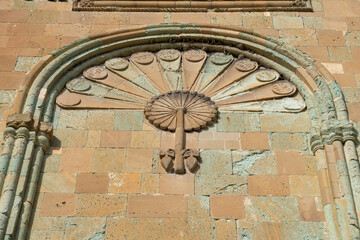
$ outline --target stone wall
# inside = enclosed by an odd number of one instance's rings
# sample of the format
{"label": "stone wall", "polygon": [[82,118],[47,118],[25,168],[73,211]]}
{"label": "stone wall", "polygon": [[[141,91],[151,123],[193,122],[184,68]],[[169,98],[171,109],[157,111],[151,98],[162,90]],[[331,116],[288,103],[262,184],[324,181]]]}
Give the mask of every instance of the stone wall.
{"label": "stone wall", "polygon": [[[54,137],[42,170],[34,214],[31,224],[30,239],[239,239],[327,239],[316,161],[309,148],[309,131],[310,125],[308,113],[237,113],[221,114],[218,123],[208,130],[187,135],[187,145],[201,150],[202,161],[200,171],[195,174],[177,175],[166,174],[159,164],[159,149],[166,149],[174,145],[174,135],[156,129],[144,119],[142,112],[135,112],[92,110],[64,110],[57,107],[54,119]],[[71,12],[71,2],[21,1],[0,1],[0,90],[0,115],[5,117],[5,110],[11,108],[15,93],[26,74],[44,55],[79,38],[89,35],[139,24],[185,22],[242,26],[279,39],[300,49],[324,64],[340,84],[348,104],[350,117],[359,131],[360,113],[360,5],[358,1],[313,1],[314,13],[287,12],[241,13],[143,13]]]}

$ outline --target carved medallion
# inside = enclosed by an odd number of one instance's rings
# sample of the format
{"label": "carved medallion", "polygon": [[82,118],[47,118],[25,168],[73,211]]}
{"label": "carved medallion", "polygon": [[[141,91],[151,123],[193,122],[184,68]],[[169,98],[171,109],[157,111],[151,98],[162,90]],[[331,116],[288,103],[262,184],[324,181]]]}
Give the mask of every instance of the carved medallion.
{"label": "carved medallion", "polygon": [[66,84],[66,89],[57,97],[57,104],[63,108],[76,109],[100,109],[143,110],[149,122],[161,130],[175,132],[176,143],[173,149],[162,149],[160,153],[161,164],[166,171],[178,173],[195,172],[199,167],[199,149],[188,149],[185,145],[186,133],[203,129],[212,124],[216,124],[216,119],[219,112],[255,111],[274,112],[288,112],[293,113],[303,111],[306,106],[304,101],[294,85],[289,81],[282,78],[276,70],[267,68],[250,59],[245,58],[238,60],[238,57],[220,52],[207,53],[203,50],[193,49],[182,52],[175,49],[165,49],[155,53],[149,52],[139,52],[127,57],[117,57],[106,60],[104,64],[86,69],[83,74],[72,79]]}

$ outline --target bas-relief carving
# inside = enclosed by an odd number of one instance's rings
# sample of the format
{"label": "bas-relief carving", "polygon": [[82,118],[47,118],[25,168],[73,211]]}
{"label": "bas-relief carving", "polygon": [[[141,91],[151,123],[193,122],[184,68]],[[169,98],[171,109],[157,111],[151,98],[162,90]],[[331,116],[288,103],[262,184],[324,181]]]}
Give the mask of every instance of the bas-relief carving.
{"label": "bas-relief carving", "polygon": [[155,126],[165,131],[175,132],[175,145],[173,149],[163,149],[160,154],[161,164],[167,172],[183,173],[196,171],[199,166],[199,149],[185,149],[185,132],[198,131],[216,122],[218,112],[236,112],[241,111],[264,112],[299,112],[304,110],[306,106],[304,101],[294,85],[285,79],[275,70],[263,67],[256,62],[241,56],[236,58],[230,54],[215,52],[208,53],[202,50],[194,49],[182,52],[175,49],[166,49],[155,53],[149,52],[139,52],[127,57],[109,59],[102,65],[94,66],[84,70],[82,74],[68,82],[65,89],[57,98],[57,104],[63,108],[80,109],[109,109],[132,110],[144,110],[146,118]]}
{"label": "bas-relief carving", "polygon": [[311,11],[312,8],[310,0],[288,0],[290,1],[278,0],[252,1],[241,0],[205,1],[173,1],[167,0],[157,1],[145,0],[123,1],[116,0],[112,1],[90,0],[75,0],[72,9],[75,11],[120,11],[124,12],[126,11],[149,12],[206,12],[210,10],[217,12],[230,12],[253,11]]}

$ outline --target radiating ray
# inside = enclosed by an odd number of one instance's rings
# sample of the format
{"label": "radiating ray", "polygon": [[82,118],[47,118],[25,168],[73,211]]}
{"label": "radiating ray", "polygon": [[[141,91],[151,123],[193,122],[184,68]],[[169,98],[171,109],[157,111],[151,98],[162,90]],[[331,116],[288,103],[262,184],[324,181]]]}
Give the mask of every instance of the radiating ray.
{"label": "radiating ray", "polygon": [[126,102],[118,100],[112,100],[103,98],[99,98],[92,96],[75,93],[72,93],[66,90],[58,96],[56,101],[59,106],[72,109],[111,109],[134,110],[143,110],[144,105]]}
{"label": "radiating ray", "polygon": [[206,60],[207,56],[206,52],[205,52],[201,50],[191,50],[184,52],[182,56],[182,72],[183,90],[190,90],[195,83]]}
{"label": "radiating ray", "polygon": [[256,70],[258,66],[257,63],[252,61],[248,59],[241,59],[243,60],[238,60],[234,62],[229,67],[219,78],[210,85],[204,92],[205,95],[211,97],[213,96],[224,88],[242,79]]}
{"label": "radiating ray", "polygon": [[264,112],[291,112],[296,113],[305,110],[306,106],[306,105],[303,99],[299,93],[298,92],[292,97],[287,97],[270,101],[265,101],[261,102],[261,106],[262,106]]}
{"label": "radiating ray", "polygon": [[280,75],[279,73],[278,73],[274,70],[265,69],[261,69],[254,72],[237,82],[225,88],[214,96],[211,98],[214,100],[221,100],[228,97],[229,96],[234,95],[266,85],[279,79]]}
{"label": "radiating ray", "polygon": [[133,94],[145,99],[150,99],[152,96],[145,90],[122,77],[112,72],[111,68],[108,72],[108,76],[104,79],[94,79],[90,80],[93,81],[99,84],[105,85],[112,88],[116,88],[117,89],[128,93]]}
{"label": "radiating ray", "polygon": [[161,69],[156,59],[156,57],[153,53],[147,52],[139,52],[141,53],[136,53],[131,56],[130,59],[131,62],[136,65],[137,68],[141,70],[144,74],[160,92],[164,93],[165,92],[170,91],[170,89],[168,85],[167,84]]}
{"label": "radiating ray", "polygon": [[181,64],[181,52],[177,50],[171,49],[165,49],[167,50],[162,50],[157,53],[157,58],[161,67],[162,67],[164,76],[167,83],[171,91],[180,90],[182,89],[181,72],[180,74]]}
{"label": "radiating ray", "polygon": [[95,96],[99,98],[108,98],[137,103],[142,104],[146,104],[147,100],[147,99],[142,98],[135,95],[132,95],[126,92],[121,91],[117,89],[111,88],[107,86],[97,84],[89,80],[87,80],[83,78],[75,78],[77,79],[70,80],[66,85],[67,89],[71,92],[87,95]]}
{"label": "radiating ray", "polygon": [[233,60],[233,59],[232,55],[227,55],[223,53],[214,53],[208,58],[197,82],[190,91],[196,91],[202,93],[205,88],[214,80],[230,65]]}
{"label": "radiating ray", "polygon": [[242,94],[230,97],[224,100],[218,101],[216,102],[217,106],[224,106],[228,105],[241,103],[254,101],[267,100],[272,99],[281,98],[295,94],[296,90],[295,86],[289,82],[287,81],[282,80],[264,86]]}
{"label": "radiating ray", "polygon": [[114,59],[111,59],[104,63],[106,67],[111,69],[113,72],[131,82],[143,89],[153,96],[155,96],[161,94],[161,91],[158,90],[152,83],[152,82],[143,75],[140,70],[139,71],[135,65],[124,58],[116,58],[116,60],[121,61],[122,66],[120,67],[114,67],[114,64],[110,64],[109,61]]}

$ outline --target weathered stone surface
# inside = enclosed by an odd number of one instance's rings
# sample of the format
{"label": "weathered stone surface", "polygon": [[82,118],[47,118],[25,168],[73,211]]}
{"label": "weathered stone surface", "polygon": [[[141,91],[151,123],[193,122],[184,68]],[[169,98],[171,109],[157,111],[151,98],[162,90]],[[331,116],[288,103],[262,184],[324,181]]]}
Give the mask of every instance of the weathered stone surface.
{"label": "weathered stone surface", "polygon": [[248,197],[244,199],[245,205],[245,215],[247,220],[252,221],[257,221],[258,217],[261,216],[261,220],[267,222],[295,222],[300,220],[297,201],[296,197],[289,197],[269,196],[264,197]]}
{"label": "weathered stone surface", "polygon": [[306,134],[298,133],[270,133],[270,145],[271,149],[276,150],[302,150],[307,148],[306,144],[307,142]]}
{"label": "weathered stone surface", "polygon": [[41,57],[35,57],[22,56],[18,57],[14,70],[14,71],[19,72],[27,72],[33,68],[36,64],[37,63],[41,60]]}
{"label": "weathered stone surface", "polygon": [[282,230],[284,238],[285,239],[316,239],[323,240],[327,239],[327,232],[325,227],[325,223],[315,222],[286,222],[282,223]]}
{"label": "weathered stone surface", "polygon": [[143,112],[137,111],[117,111],[115,112],[114,129],[117,130],[142,130],[143,122]]}
{"label": "weathered stone surface", "polygon": [[293,176],[289,176],[290,188],[291,195],[302,196],[320,196],[320,192],[318,179],[316,175],[311,176],[299,175],[291,175]]}
{"label": "weathered stone surface", "polygon": [[53,136],[54,136],[50,145],[56,147],[60,147],[67,148],[65,147],[74,148],[84,147],[86,143],[86,131],[82,130],[60,129],[62,130],[54,130]]}
{"label": "weathered stone surface", "polygon": [[105,225],[106,219],[104,218],[98,218],[100,217],[94,218],[75,217],[70,219],[69,218],[67,230],[66,228],[64,239],[76,239],[80,240],[93,239],[104,239],[105,235],[105,229],[106,223]]}
{"label": "weathered stone surface", "polygon": [[32,230],[29,234],[29,239],[32,240],[44,239],[45,240],[50,239],[48,240],[57,239],[63,239],[64,232],[62,231],[44,230]]}
{"label": "weathered stone surface", "polygon": [[78,194],[78,202],[76,208],[76,216],[84,216],[82,217],[89,216],[124,216],[125,212],[127,199],[126,195],[116,194],[92,194]]}
{"label": "weathered stone surface", "polygon": [[248,132],[244,133],[241,133],[240,137],[241,143],[240,143],[242,151],[243,150],[268,150],[269,148],[269,140],[268,133],[264,132]]}
{"label": "weathered stone surface", "polygon": [[274,24],[274,28],[281,29],[288,29],[303,28],[303,19],[300,17],[296,17],[280,16],[276,16],[274,17],[273,18]]}
{"label": "weathered stone surface", "polygon": [[216,223],[216,239],[235,239],[237,238],[236,223],[234,220],[217,220]]}
{"label": "weathered stone surface", "polygon": [[177,218],[173,219],[143,218],[139,219],[129,218],[109,218],[107,222],[106,233],[106,239],[123,239],[127,238],[132,239],[148,239],[149,235],[151,238],[164,240],[169,238],[190,240],[212,239],[212,225],[210,220],[206,219],[201,220],[195,219],[197,220]]}
{"label": "weathered stone surface", "polygon": [[127,174],[113,173],[109,173],[109,187],[108,189],[109,193],[136,193],[140,192],[140,188],[141,176],[140,174]]}
{"label": "weathered stone surface", "polygon": [[213,174],[209,175],[205,174],[195,174],[195,195],[208,195],[223,194],[242,195],[246,195],[248,190],[247,181],[247,177],[243,176],[229,175],[217,175]]}
{"label": "weathered stone surface", "polygon": [[131,134],[131,147],[136,148],[159,148],[160,146],[160,135],[161,135],[159,131],[133,131]]}
{"label": "weathered stone surface", "polygon": [[127,131],[102,131],[101,136],[101,141],[100,146],[103,147],[117,148],[122,147],[130,147],[131,137],[131,132]]}
{"label": "weathered stone surface", "polygon": [[187,194],[191,195],[194,194],[194,174],[185,174],[181,175],[175,174],[162,174],[164,175],[160,175],[160,194]]}
{"label": "weathered stone surface", "polygon": [[210,214],[209,197],[210,196],[190,196],[192,195],[188,196],[188,217],[205,218],[209,218]]}
{"label": "weathered stone surface", "polygon": [[259,116],[258,114],[250,113],[245,114],[235,113],[230,114],[228,113],[221,113],[220,112],[218,121],[217,126],[218,131],[223,132],[237,132],[256,131],[260,131],[260,127]]}
{"label": "weathered stone surface", "polygon": [[254,175],[248,177],[248,182],[249,194],[252,195],[264,196],[269,195],[282,196],[286,196],[290,195],[289,181],[288,176],[282,175]]}
{"label": "weathered stone surface", "polygon": [[88,113],[86,123],[86,129],[95,130],[113,130],[114,128],[114,112],[110,111],[98,110],[90,110]]}
{"label": "weathered stone surface", "polygon": [[241,196],[225,196],[221,195],[223,196],[210,196],[210,209],[211,217],[217,219],[225,218],[226,219],[239,219],[244,218],[244,198]]}
{"label": "weathered stone surface", "polygon": [[79,173],[77,177],[76,188],[75,192],[80,193],[107,193],[109,178],[108,174],[104,173]]}
{"label": "weathered stone surface", "polygon": [[74,193],[76,180],[76,175],[75,173],[65,172],[57,172],[55,173],[45,173],[41,175],[40,188],[40,192],[55,193]]}
{"label": "weathered stone surface", "polygon": [[58,123],[55,129],[77,129],[82,130],[80,129],[85,129],[86,125],[87,111],[71,110],[61,110],[60,113]]}
{"label": "weathered stone surface", "polygon": [[250,175],[272,175],[276,174],[276,166],[274,156],[268,151],[263,151],[257,150],[259,151],[232,151],[232,160],[233,164],[232,168],[233,174],[245,176]]}
{"label": "weathered stone surface", "polygon": [[261,131],[268,132],[309,132],[311,125],[310,126],[310,121],[308,115],[308,113],[303,113],[291,114],[287,113],[279,114],[281,113],[278,113],[274,114],[260,114]]}
{"label": "weathered stone surface", "polygon": [[274,151],[275,158],[276,162],[277,172],[278,174],[299,175],[304,174],[305,172],[305,168],[303,159],[300,151]]}
{"label": "weathered stone surface", "polygon": [[44,165],[43,168],[43,172],[48,172],[46,173],[53,172],[58,172],[59,168],[60,160],[61,155],[59,154],[53,154],[51,155],[45,155]]}
{"label": "weathered stone surface", "polygon": [[126,158],[125,171],[129,173],[148,173],[152,172],[153,158],[153,149],[136,149],[128,148],[126,151]]}
{"label": "weathered stone surface", "polygon": [[124,168],[125,154],[125,150],[123,149],[101,148],[98,148],[94,149],[92,166],[91,171],[96,172],[102,172],[106,173],[111,172],[122,172]]}
{"label": "weathered stone surface", "polygon": [[261,240],[259,239],[270,240],[280,240],[284,239],[282,232],[282,226],[280,222],[257,222],[254,227],[253,229],[249,229],[246,233],[248,234],[246,236],[250,239]]}
{"label": "weathered stone surface", "polygon": [[323,206],[322,206],[320,197],[298,197],[298,202],[300,215],[300,219],[303,221],[317,222],[321,222],[325,221],[324,214]]}
{"label": "weathered stone surface", "polygon": [[201,169],[201,173],[204,174],[212,174],[215,172],[219,174],[232,174],[231,157],[231,151],[207,150],[205,150],[200,153],[201,160],[202,158]]}
{"label": "weathered stone surface", "polygon": [[40,214],[42,216],[72,216],[75,214],[75,210],[77,199],[77,195],[73,194],[65,193],[46,193],[43,199],[42,206]]}
{"label": "weathered stone surface", "polygon": [[93,149],[91,148],[63,148],[61,156],[61,159],[59,169],[60,171],[75,172],[89,172],[91,168],[92,159],[93,155]]}
{"label": "weathered stone surface", "polygon": [[152,194],[158,193],[159,191],[159,175],[157,174],[142,174],[141,179],[141,193]]}
{"label": "weathered stone surface", "polygon": [[176,218],[183,218],[187,217],[187,198],[183,196],[179,195],[130,195],[128,199],[127,214],[125,214],[129,217],[136,217],[140,218],[149,217]]}

